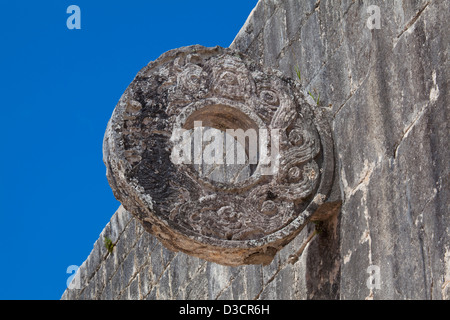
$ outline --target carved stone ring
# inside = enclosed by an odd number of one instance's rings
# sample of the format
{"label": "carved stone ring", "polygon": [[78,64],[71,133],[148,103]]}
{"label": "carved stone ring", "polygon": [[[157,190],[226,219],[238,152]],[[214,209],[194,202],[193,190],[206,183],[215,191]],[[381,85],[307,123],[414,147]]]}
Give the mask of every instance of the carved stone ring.
{"label": "carved stone ring", "polygon": [[[169,51],[141,70],[123,94],[112,115],[105,134],[103,150],[108,180],[116,197],[142,224],[146,230],[154,235],[169,249],[182,252],[224,265],[235,266],[245,264],[268,264],[279,250],[293,239],[309,221],[312,215],[325,201],[330,192],[334,169],[333,147],[329,128],[319,107],[309,104],[295,81],[283,76],[279,72],[267,69],[240,53],[220,47],[208,48],[196,45]],[[213,162],[206,162],[205,153],[214,141],[219,142],[223,152],[214,150]],[[239,134],[241,152],[244,162],[236,163]]]}

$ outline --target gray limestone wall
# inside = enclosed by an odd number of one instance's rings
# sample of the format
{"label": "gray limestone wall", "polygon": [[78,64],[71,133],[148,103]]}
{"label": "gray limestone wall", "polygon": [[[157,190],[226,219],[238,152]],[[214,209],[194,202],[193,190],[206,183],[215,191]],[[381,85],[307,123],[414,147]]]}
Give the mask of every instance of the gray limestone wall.
{"label": "gray limestone wall", "polygon": [[[449,112],[447,87],[449,76],[449,2],[444,0],[353,1],[297,0],[260,0],[231,46],[294,78],[296,65],[301,72],[301,81],[305,89],[317,98],[320,93],[319,106],[327,111],[333,132],[337,162],[337,181],[340,185],[343,203],[340,215],[324,223],[321,233],[310,242],[297,263],[293,265],[287,262],[289,255],[297,251],[314,226],[306,227],[295,240],[277,254],[273,262],[267,266],[226,267],[167,250],[121,207],[114,215],[74,279],[76,286],[64,292],[62,299],[450,299],[450,219]],[[379,8],[380,28],[369,29],[366,22],[375,13],[368,8],[373,4]],[[103,243],[105,234],[116,244],[109,254]]]}
{"label": "gray limestone wall", "polygon": [[[62,296],[62,300],[84,300],[99,299],[103,300],[172,299],[204,300],[209,299],[304,299],[309,281],[305,278],[306,254],[294,266],[287,262],[288,256],[301,246],[302,235],[298,236],[294,241],[278,253],[271,265],[264,267],[260,265],[250,265],[239,267],[227,267],[199,259],[179,252],[175,253],[168,250],[153,236],[145,231],[139,222],[121,206],[113,216],[101,233],[86,261],[80,266],[70,286]],[[105,245],[105,236],[115,244],[112,253],[108,252]]]}

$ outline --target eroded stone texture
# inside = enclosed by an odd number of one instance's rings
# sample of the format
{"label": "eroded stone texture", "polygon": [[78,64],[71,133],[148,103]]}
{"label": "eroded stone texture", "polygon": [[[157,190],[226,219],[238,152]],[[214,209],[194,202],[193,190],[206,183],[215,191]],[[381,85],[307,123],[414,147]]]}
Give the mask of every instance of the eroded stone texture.
{"label": "eroded stone texture", "polygon": [[[322,232],[314,238],[294,265],[287,262],[290,255],[297,251],[315,226],[310,224],[292,241],[278,252],[270,264],[233,267],[223,267],[179,252],[173,257],[151,234],[144,232],[140,223],[121,207],[105,228],[88,258],[80,268],[75,279],[80,279],[79,289],[66,290],[62,299],[120,299],[133,297],[135,278],[139,278],[140,299],[343,299],[450,299],[450,226],[449,213],[450,186],[448,134],[450,124],[448,97],[449,62],[448,55],[449,33],[448,0],[388,1],[260,0],[231,46],[280,70],[287,76],[295,77],[295,65],[302,70],[302,82],[307,90],[320,92],[320,106],[329,111],[336,147],[338,181],[341,185],[343,204],[341,214],[323,223]],[[381,30],[371,30],[366,27],[369,5],[378,5],[381,11]],[[372,265],[380,267],[380,288],[369,289],[367,268]],[[130,259],[126,257],[135,250],[135,272],[123,272]],[[117,244],[109,255],[103,243],[103,235],[107,235]],[[271,40],[269,34],[287,34],[283,39]]]}
{"label": "eroded stone texture", "polygon": [[[301,92],[298,84],[280,73],[266,69],[251,59],[230,49],[192,46],[169,51],[141,70],[122,96],[107,127],[104,143],[104,161],[107,167],[107,177],[116,197],[143,225],[145,229],[155,235],[170,250],[183,252],[225,265],[268,264],[276,253],[299,233],[314,213],[325,201],[331,189],[334,167],[333,148],[329,130],[319,108],[311,107]],[[269,146],[268,159],[259,152],[258,161],[246,177],[235,181],[213,179],[200,173],[193,163],[182,163],[175,161],[181,141],[174,133],[189,129],[193,135],[200,120],[202,126],[224,131],[230,129],[257,132],[260,148],[265,134]],[[251,154],[246,144],[247,159]]]}
{"label": "eroded stone texture", "polygon": [[[442,30],[449,30],[449,2],[444,0],[392,1],[327,1],[321,0],[301,1],[287,0],[277,1],[276,12],[269,8],[273,0],[261,0],[231,46],[282,71],[286,75],[295,76],[295,65],[301,69],[302,83],[308,91],[320,93],[320,106],[328,111],[334,137],[338,171],[337,178],[341,185],[343,205],[338,220],[338,228],[329,231],[337,232],[325,242],[325,236],[313,241],[306,254],[308,263],[304,270],[306,279],[313,279],[316,289],[308,289],[307,298],[376,299],[448,299],[450,234],[449,211],[449,123],[448,83],[449,75],[449,33]],[[272,19],[285,19],[288,38],[280,52],[279,47],[280,38],[268,41],[273,33],[272,26],[281,25]],[[366,24],[372,4],[380,9],[381,29],[369,29]],[[369,266],[379,266],[381,285],[375,289],[367,285]]]}

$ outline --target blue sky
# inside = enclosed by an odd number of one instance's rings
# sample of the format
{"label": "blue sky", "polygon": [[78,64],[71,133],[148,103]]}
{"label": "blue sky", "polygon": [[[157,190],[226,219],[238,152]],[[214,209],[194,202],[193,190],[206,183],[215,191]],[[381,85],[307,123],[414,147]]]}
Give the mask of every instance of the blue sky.
{"label": "blue sky", "polygon": [[[81,265],[90,252],[101,231],[120,204],[115,199],[106,179],[102,155],[102,141],[107,122],[119,98],[141,68],[167,50],[192,44],[229,46],[258,0],[198,1],[108,1],[9,1],[2,3],[0,13],[0,93],[1,97],[0,154],[0,251],[0,299],[59,299],[66,288],[67,266]],[[78,5],[81,10],[81,30],[68,30],[66,8],[71,5]]]}

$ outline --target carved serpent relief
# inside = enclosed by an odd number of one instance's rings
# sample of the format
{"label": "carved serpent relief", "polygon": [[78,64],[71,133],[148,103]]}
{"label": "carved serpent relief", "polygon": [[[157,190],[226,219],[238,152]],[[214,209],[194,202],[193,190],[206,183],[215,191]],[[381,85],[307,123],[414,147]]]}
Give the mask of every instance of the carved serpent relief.
{"label": "carved serpent relief", "polygon": [[[116,197],[126,209],[136,216],[146,229],[157,237],[170,249],[184,252],[225,265],[235,265],[270,262],[277,251],[295,237],[318,207],[324,202],[331,186],[333,171],[333,152],[329,130],[319,109],[313,107],[307,102],[296,83],[275,71],[268,70],[238,52],[218,47],[191,46],[169,51],[141,70],[120,99],[108,124],[104,141],[104,157],[108,180]],[[203,128],[212,128],[231,133],[231,137],[241,141],[247,163],[239,168],[246,168],[246,176],[236,180],[218,180],[199,173],[197,159],[209,147],[194,145],[198,141],[192,138],[206,139]],[[240,165],[232,162],[238,157],[228,158],[230,144],[223,143],[225,151],[214,151],[223,166]]]}

